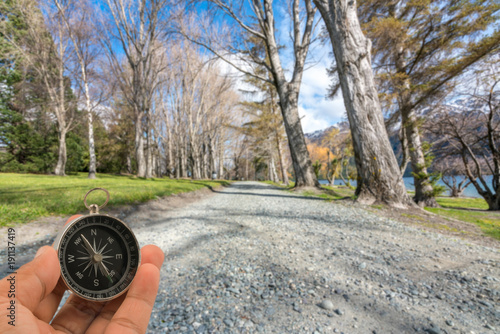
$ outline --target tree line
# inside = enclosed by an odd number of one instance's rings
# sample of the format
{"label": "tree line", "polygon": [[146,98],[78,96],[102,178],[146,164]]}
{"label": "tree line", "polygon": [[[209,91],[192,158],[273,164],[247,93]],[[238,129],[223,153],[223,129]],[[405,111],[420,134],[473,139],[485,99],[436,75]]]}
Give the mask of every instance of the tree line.
{"label": "tree line", "polygon": [[[142,177],[162,176],[202,178],[217,177],[252,178],[261,177],[287,183],[290,170],[297,187],[318,187],[318,165],[314,166],[304,135],[298,111],[300,88],[312,44],[321,43],[331,46],[332,56],[330,97],[342,93],[350,129],[349,141],[336,146],[333,134],[328,146],[327,177],[332,179],[351,153],[354,158],[357,183],[356,200],[367,205],[377,201],[398,207],[417,205],[435,206],[436,189],[431,156],[438,151],[424,142],[432,133],[442,155],[460,161],[469,180],[484,193],[491,209],[499,209],[498,108],[497,70],[479,78],[486,68],[497,68],[500,37],[498,26],[498,2],[491,0],[388,1],[370,0],[349,1],[293,0],[278,3],[271,0],[232,1],[212,0],[177,3],[165,0],[107,0],[99,7],[89,1],[55,0],[34,1],[8,0],[1,4],[0,72],[2,121],[0,132],[4,151],[0,163],[1,170],[30,167],[34,171],[65,175],[67,162],[75,163],[75,156],[68,157],[67,143],[80,148],[80,167],[84,164],[91,178],[98,171],[128,171]],[[481,125],[467,121],[464,133],[474,132],[475,136],[452,136],[453,125],[445,119],[465,117],[463,112],[443,112],[447,101],[459,92],[474,95]],[[244,75],[251,97],[246,99],[223,63]],[[407,194],[402,177],[409,164],[414,177],[416,194],[413,199]],[[389,140],[389,133],[398,132],[403,157],[398,160]],[[493,183],[485,189],[484,173],[493,175]],[[289,27],[287,34],[281,31],[285,25]],[[435,119],[431,127],[425,120]]]}

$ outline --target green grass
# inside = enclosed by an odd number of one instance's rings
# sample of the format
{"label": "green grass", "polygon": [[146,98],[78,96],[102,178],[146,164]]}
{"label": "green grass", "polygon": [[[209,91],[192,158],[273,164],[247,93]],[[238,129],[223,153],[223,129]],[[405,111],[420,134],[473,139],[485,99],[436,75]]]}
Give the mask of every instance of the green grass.
{"label": "green grass", "polygon": [[[477,225],[485,234],[494,238],[500,240],[500,212],[495,212],[487,211],[488,206],[485,200],[481,198],[462,198],[440,197],[436,199],[441,208],[425,208],[427,211],[432,212],[446,218],[452,218]],[[353,197],[355,192],[347,188],[322,186],[328,190],[328,195],[318,195],[320,197],[331,200],[336,200],[347,197]],[[413,219],[420,220],[424,219],[416,215],[406,214],[403,213],[402,215]],[[439,229],[452,231],[456,229],[440,224]],[[378,205],[373,205],[374,209],[383,209]]]}
{"label": "green grass", "polygon": [[[124,176],[98,174],[98,178],[93,180],[88,179],[86,173],[63,177],[43,175],[0,173],[0,226],[7,226],[16,223],[25,223],[44,216],[59,215],[69,215],[88,211],[83,204],[84,193],[93,188],[98,187],[107,189],[110,194],[110,201],[107,206],[117,206],[142,203],[152,199],[179,193],[192,191],[208,187],[213,187],[230,184],[226,181],[188,180],[179,180],[158,178],[154,179],[146,179]],[[102,204],[105,200],[105,192],[93,192],[88,199],[88,203]]]}
{"label": "green grass", "polygon": [[412,214],[408,214],[405,213],[401,214],[402,216],[413,219],[420,220],[425,220],[425,219],[417,215]]}
{"label": "green grass", "polygon": [[338,200],[347,198],[351,198],[354,199],[354,190],[344,186],[341,187],[337,186],[324,186],[323,184],[322,188],[326,190],[326,192],[325,196],[330,198],[327,199],[334,200]]}
{"label": "green grass", "polygon": [[488,206],[485,200],[481,198],[461,198],[443,197],[439,197],[435,200],[437,200],[438,204],[444,208],[457,208],[474,209],[487,210]]}
{"label": "green grass", "polygon": [[281,188],[290,189],[294,187],[294,183],[293,181],[289,181],[289,185],[287,187],[286,185],[271,181],[267,180],[263,181],[260,181],[260,182],[271,185],[276,186]]}
{"label": "green grass", "polygon": [[[487,211],[488,206],[485,200],[481,198],[462,198],[438,197],[437,201],[441,208],[424,208],[428,211],[439,215],[446,219],[451,218],[474,224],[481,228],[483,233],[496,239],[500,240],[500,212]],[[301,193],[305,196],[322,198],[329,201],[334,201],[347,198],[354,198],[354,190],[344,187],[335,186],[333,187],[323,185],[324,193],[319,194],[309,191]],[[458,231],[455,229],[442,224],[431,224],[433,228],[452,231]],[[425,219],[420,216],[402,213],[403,216],[420,221]],[[376,209],[381,210],[386,206],[378,204],[370,206]],[[265,182],[270,184],[279,185],[275,183]]]}
{"label": "green grass", "polygon": [[[479,202],[474,206],[473,202],[477,199],[452,199],[451,198],[446,201],[446,208],[443,204],[443,208],[424,208],[428,211],[445,217],[448,217],[463,221],[472,223],[478,226],[485,234],[494,238],[500,241],[500,213],[487,211],[478,211],[484,209],[488,205]],[[461,209],[464,208],[463,204],[458,204],[465,201],[469,201],[467,209]],[[477,210],[467,210],[469,209],[479,209]],[[440,200],[437,201],[441,206]],[[452,202],[456,200],[457,204]]]}

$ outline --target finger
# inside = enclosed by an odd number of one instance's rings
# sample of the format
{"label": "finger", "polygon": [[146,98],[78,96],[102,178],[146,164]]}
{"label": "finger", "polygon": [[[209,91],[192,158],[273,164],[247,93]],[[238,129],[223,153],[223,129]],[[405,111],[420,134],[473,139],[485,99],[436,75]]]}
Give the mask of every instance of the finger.
{"label": "finger", "polygon": [[[53,317],[58,308],[63,295],[67,288],[63,281],[59,280],[56,286],[53,291],[46,296],[40,303],[36,310],[33,312],[35,316],[44,321],[50,321]],[[78,217],[83,216],[78,214],[79,215],[74,215],[68,218],[64,225],[66,225]]]}
{"label": "finger", "polygon": [[74,215],[69,218],[68,219],[64,225],[66,225],[70,222],[76,219],[77,218],[82,216],[81,214],[77,214],[75,215]]}
{"label": "finger", "polygon": [[[122,303],[125,299],[127,295],[123,295],[109,302],[105,305],[101,312],[96,318],[86,333],[90,334],[99,333],[103,333],[109,324],[116,312],[120,307]],[[158,247],[154,245],[146,245],[141,250],[141,266],[147,263],[155,265],[159,269],[160,269],[164,259],[164,254],[162,250]],[[135,284],[135,278],[134,280],[132,284]]]}
{"label": "finger", "polygon": [[65,291],[67,290],[65,283],[60,278],[57,284],[53,291],[42,300],[36,309],[33,313],[37,318],[43,321],[48,322],[53,318],[58,308]]}
{"label": "finger", "polygon": [[60,269],[55,250],[49,246],[44,246],[38,250],[34,260],[19,268],[16,274],[9,275],[0,282],[0,291],[8,291],[10,284],[8,280],[10,276],[14,276],[18,287],[16,298],[19,303],[27,308],[32,312],[37,308],[40,303],[55,287],[59,278]]}
{"label": "finger", "polygon": [[149,263],[153,264],[159,269],[160,269],[163,263],[165,256],[163,252],[158,246],[154,245],[147,245],[141,248],[141,263],[146,264],[144,263]]}
{"label": "finger", "polygon": [[140,266],[137,275],[132,284],[127,294],[125,299],[111,320],[106,328],[106,332],[126,334],[129,333],[145,333],[147,328],[158,290],[160,277],[159,268],[149,262]]}
{"label": "finger", "polygon": [[98,314],[100,313],[105,304],[93,301],[89,301],[79,297],[79,296],[72,294],[57,314],[51,324],[54,329],[68,333],[76,334],[85,333]]}

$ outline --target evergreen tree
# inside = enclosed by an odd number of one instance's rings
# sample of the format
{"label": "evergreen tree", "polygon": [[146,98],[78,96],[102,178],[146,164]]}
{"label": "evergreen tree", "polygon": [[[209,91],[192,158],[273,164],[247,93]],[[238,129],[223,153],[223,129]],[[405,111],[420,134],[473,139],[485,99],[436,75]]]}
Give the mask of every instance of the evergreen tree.
{"label": "evergreen tree", "polygon": [[436,1],[422,0],[359,0],[359,14],[364,30],[373,43],[373,60],[380,82],[381,99],[389,112],[392,120],[401,119],[402,142],[407,144],[407,148],[415,181],[415,201],[421,206],[437,206],[431,178],[428,173],[423,146],[420,136],[418,110],[430,102],[445,95],[453,85],[453,80],[469,67],[500,47],[500,32],[496,26],[500,4],[494,0],[440,0]]}
{"label": "evergreen tree", "polygon": [[46,116],[43,108],[37,107],[43,105],[44,99],[43,92],[40,88],[40,78],[23,63],[22,57],[17,57],[10,41],[18,41],[25,33],[28,27],[21,13],[16,9],[17,1],[9,0],[0,3],[0,148],[2,152],[0,158],[0,170],[6,172],[28,172],[43,173],[47,172],[54,166],[54,149],[57,145],[57,135],[51,121]]}

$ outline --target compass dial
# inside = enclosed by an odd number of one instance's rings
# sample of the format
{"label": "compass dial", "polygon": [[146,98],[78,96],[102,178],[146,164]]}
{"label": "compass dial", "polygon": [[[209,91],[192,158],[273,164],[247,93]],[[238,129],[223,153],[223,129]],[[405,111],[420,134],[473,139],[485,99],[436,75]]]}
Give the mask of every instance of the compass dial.
{"label": "compass dial", "polygon": [[101,214],[92,214],[87,216],[80,217],[68,224],[58,237],[55,244],[61,266],[61,275],[69,289],[83,298],[96,301],[106,301],[116,298],[128,289],[137,271],[140,260],[140,252],[138,243],[131,229],[124,223],[113,217]]}

